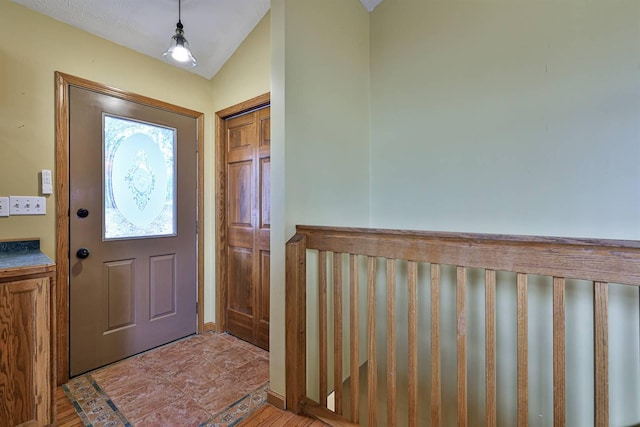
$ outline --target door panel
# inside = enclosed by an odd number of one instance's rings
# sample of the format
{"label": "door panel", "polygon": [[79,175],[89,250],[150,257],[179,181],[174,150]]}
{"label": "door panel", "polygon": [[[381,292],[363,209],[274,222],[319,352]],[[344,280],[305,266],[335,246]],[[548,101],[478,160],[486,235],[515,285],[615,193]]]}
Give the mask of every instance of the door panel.
{"label": "door panel", "polygon": [[[197,184],[197,124],[194,118],[71,86],[69,96],[70,243],[70,372],[73,376],[194,333],[196,328],[197,259],[196,254]],[[88,258],[76,257],[78,248],[88,248]],[[80,208],[90,211],[86,217],[77,214]]]}
{"label": "door panel", "polygon": [[228,128],[228,148],[230,152],[233,151],[244,148],[250,148],[252,144],[253,134],[253,123],[245,120],[241,120],[236,122],[234,126]]}
{"label": "door panel", "polygon": [[150,257],[150,264],[151,279],[150,286],[151,293],[150,298],[151,307],[150,308],[150,316],[151,320],[170,315],[175,314],[175,299],[177,292],[177,279],[175,274],[176,268],[175,268],[177,259],[175,254]]}
{"label": "door panel", "polygon": [[251,251],[243,248],[230,248],[229,253],[229,280],[235,285],[230,288],[229,297],[229,307],[233,310],[249,315],[253,315],[253,286],[252,282],[253,268],[253,257]]}
{"label": "door panel", "polygon": [[270,169],[270,111],[269,107],[225,120],[226,175],[227,263],[228,288],[226,306],[226,324],[228,332],[268,350],[269,311]]}
{"label": "door panel", "polygon": [[229,207],[229,222],[231,226],[237,227],[242,226],[252,228],[252,182],[253,168],[252,161],[244,161],[235,163],[229,165],[228,172],[229,200],[235,201]]}
{"label": "door panel", "polygon": [[104,312],[103,328],[106,333],[126,327],[134,325],[135,321],[135,260],[132,259],[114,262],[105,262],[103,265],[103,291],[102,300],[107,303]]}
{"label": "door panel", "polygon": [[270,252],[264,250],[260,252],[260,281],[259,304],[259,320],[257,334],[257,342],[260,347],[268,347],[269,337],[269,324],[270,302]]}
{"label": "door panel", "polygon": [[270,158],[261,158],[260,179],[260,229],[270,229]]}
{"label": "door panel", "polygon": [[261,114],[260,119],[260,146],[266,146],[270,144],[270,117]]}

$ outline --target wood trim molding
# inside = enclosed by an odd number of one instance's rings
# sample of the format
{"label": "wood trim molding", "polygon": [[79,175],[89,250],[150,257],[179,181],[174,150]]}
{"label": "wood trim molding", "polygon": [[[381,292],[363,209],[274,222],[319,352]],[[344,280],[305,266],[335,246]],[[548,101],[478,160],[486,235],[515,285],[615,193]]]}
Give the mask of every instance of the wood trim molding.
{"label": "wood trim molding", "polygon": [[197,324],[197,332],[201,334],[204,330],[204,310],[205,306],[204,299],[204,265],[205,241],[204,237],[205,233],[204,198],[204,175],[205,173],[204,160],[205,155],[204,150],[204,113],[193,112],[198,116],[189,116],[195,118],[197,122],[197,181],[198,185],[197,200],[197,260],[197,299],[198,303]]}
{"label": "wood trim molding", "polygon": [[227,245],[226,198],[225,186],[226,152],[224,145],[225,135],[225,119],[230,117],[266,106],[270,104],[270,92],[269,92],[219,111],[215,113],[215,222],[215,238],[216,252],[215,256],[216,298],[216,322],[217,332],[221,333],[226,330],[226,318],[225,314],[228,289],[226,265],[227,265],[227,256],[226,249]]}
{"label": "wood trim molding", "polygon": [[225,249],[227,244],[226,225],[226,197],[224,189],[226,185],[225,178],[225,164],[226,160],[225,151],[220,141],[224,141],[224,133],[225,125],[223,117],[216,113],[215,118],[215,181],[214,193],[215,197],[215,239],[216,255],[215,266],[216,288],[216,318],[217,332],[224,332],[226,328],[225,303],[227,296],[227,271],[223,266],[227,266],[227,254]]}
{"label": "wood trim molding", "polygon": [[202,332],[217,332],[216,325],[214,322],[208,322],[203,324]]}
{"label": "wood trim molding", "polygon": [[197,218],[199,227],[197,241],[198,253],[197,264],[197,297],[201,307],[198,311],[197,326],[198,332],[202,332],[204,328],[204,211],[204,113],[199,112],[133,93],[60,72],[55,72],[55,99],[56,211],[56,262],[57,266],[56,283],[56,302],[57,324],[54,330],[58,337],[57,350],[57,375],[58,385],[66,383],[69,377],[69,211],[69,89],[73,86],[93,91],[125,100],[168,111],[196,119],[197,124],[198,172]]}
{"label": "wood trim molding", "polygon": [[55,93],[56,111],[56,162],[56,261],[57,268],[56,279],[57,283],[56,302],[57,329],[56,333],[58,337],[57,347],[57,379],[58,385],[66,383],[69,377],[69,298],[68,294],[69,290],[69,184],[69,87],[72,81],[65,75],[56,71],[55,75],[56,87]]}
{"label": "wood trim molding", "polygon": [[216,112],[216,116],[220,116],[223,120],[232,116],[247,112],[256,109],[270,105],[270,92],[266,93],[258,96],[248,100]]}
{"label": "wood trim molding", "polygon": [[276,392],[270,389],[267,392],[267,402],[272,405],[281,410],[285,410],[285,397]]}

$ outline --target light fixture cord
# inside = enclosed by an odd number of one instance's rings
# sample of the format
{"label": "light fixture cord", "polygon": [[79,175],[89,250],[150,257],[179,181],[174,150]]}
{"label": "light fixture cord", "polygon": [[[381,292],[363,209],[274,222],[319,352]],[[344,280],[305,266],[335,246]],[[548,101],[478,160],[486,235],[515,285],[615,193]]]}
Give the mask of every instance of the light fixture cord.
{"label": "light fixture cord", "polygon": [[181,22],[181,0],[179,0],[179,19],[177,24],[177,28],[182,30],[183,26]]}

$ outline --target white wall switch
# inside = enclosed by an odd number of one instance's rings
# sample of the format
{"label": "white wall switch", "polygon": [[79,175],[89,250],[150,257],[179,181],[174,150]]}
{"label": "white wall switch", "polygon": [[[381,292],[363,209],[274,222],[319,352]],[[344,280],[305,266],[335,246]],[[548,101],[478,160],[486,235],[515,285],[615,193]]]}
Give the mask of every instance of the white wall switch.
{"label": "white wall switch", "polygon": [[0,197],[0,217],[8,217],[10,213],[10,206],[9,197]]}
{"label": "white wall switch", "polygon": [[42,170],[41,173],[41,180],[42,194],[51,194],[53,193],[52,182],[52,175],[51,170]]}
{"label": "white wall switch", "polygon": [[46,213],[46,198],[44,197],[35,197],[34,200],[35,205],[34,208],[34,214],[39,215],[45,215]]}
{"label": "white wall switch", "polygon": [[44,197],[28,196],[10,196],[9,200],[10,210],[10,215],[42,215],[46,214],[46,200]]}

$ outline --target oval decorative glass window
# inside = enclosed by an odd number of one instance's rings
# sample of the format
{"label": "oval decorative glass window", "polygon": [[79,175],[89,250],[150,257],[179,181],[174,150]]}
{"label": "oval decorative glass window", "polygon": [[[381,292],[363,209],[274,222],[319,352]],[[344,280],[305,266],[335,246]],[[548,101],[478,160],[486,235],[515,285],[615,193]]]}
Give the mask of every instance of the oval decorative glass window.
{"label": "oval decorative glass window", "polygon": [[176,235],[175,208],[175,158],[176,130],[161,126],[108,115],[103,117],[104,133],[104,240],[117,239],[158,237]]}

